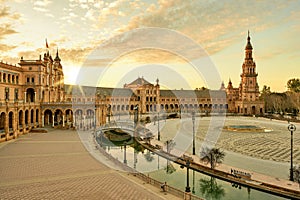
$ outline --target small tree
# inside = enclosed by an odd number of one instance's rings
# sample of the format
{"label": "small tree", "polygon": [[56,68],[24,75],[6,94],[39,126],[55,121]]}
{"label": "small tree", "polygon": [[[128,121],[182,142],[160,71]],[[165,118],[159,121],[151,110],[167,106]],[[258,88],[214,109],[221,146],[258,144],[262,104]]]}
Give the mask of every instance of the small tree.
{"label": "small tree", "polygon": [[289,90],[297,93],[298,92],[300,92],[300,80],[298,77],[297,79],[293,78],[293,79],[288,80],[287,85],[287,87]]}
{"label": "small tree", "polygon": [[217,166],[215,165],[222,163],[225,157],[225,153],[218,148],[211,148],[207,147],[202,149],[200,153],[200,157],[201,161],[203,161],[207,163],[210,163],[211,169],[213,169]]}
{"label": "small tree", "polygon": [[175,141],[171,140],[168,140],[164,143],[167,147],[167,153],[170,153],[173,148],[174,148],[176,144]]}

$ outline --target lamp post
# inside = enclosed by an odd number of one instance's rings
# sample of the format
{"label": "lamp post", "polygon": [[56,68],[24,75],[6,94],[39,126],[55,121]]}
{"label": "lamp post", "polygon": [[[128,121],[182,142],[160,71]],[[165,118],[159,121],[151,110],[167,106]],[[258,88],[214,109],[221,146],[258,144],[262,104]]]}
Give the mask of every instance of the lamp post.
{"label": "lamp post", "polygon": [[191,191],[190,192],[189,181],[189,173],[190,161],[188,158],[186,161],[187,175],[187,183],[185,191],[186,193],[190,193]]}
{"label": "lamp post", "polygon": [[192,154],[195,155],[195,113],[193,110],[192,115],[193,129],[193,146],[192,149],[193,147],[192,152],[193,150]]}
{"label": "lamp post", "polygon": [[126,153],[126,144],[128,143],[124,142],[124,164],[127,164]]}
{"label": "lamp post", "polygon": [[157,113],[157,117],[158,123],[157,121],[158,125],[158,141],[160,141],[160,133],[159,120],[159,112]]}
{"label": "lamp post", "polygon": [[193,169],[193,182],[192,193],[195,194],[195,171]]}
{"label": "lamp post", "polygon": [[134,137],[137,137],[136,132],[137,125],[138,121],[138,108],[139,108],[137,104],[134,108]]}
{"label": "lamp post", "polygon": [[291,133],[291,159],[290,174],[290,181],[294,181],[293,172],[293,132],[296,131],[296,126],[292,124],[291,123],[288,127],[288,129]]}

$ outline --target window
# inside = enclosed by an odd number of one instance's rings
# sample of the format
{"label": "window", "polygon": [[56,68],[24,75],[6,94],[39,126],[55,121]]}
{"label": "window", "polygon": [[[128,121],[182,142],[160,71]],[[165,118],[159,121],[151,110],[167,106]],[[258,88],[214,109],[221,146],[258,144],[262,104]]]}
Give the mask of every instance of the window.
{"label": "window", "polygon": [[10,77],[11,79],[11,75],[9,74],[8,74],[8,82],[9,84],[11,82]]}
{"label": "window", "polygon": [[32,77],[32,81],[30,82],[34,83],[34,77]]}
{"label": "window", "polygon": [[7,74],[3,73],[3,80],[4,84],[6,81],[6,75]]}
{"label": "window", "polygon": [[29,83],[30,82],[30,78],[28,76],[26,80],[28,80],[25,82]]}
{"label": "window", "polygon": [[18,89],[16,87],[15,92],[15,100],[18,100]]}
{"label": "window", "polygon": [[7,86],[5,89],[5,99],[8,100],[9,98],[9,88]]}
{"label": "window", "polygon": [[12,75],[12,83],[16,82],[15,81],[15,77],[16,76]]}
{"label": "window", "polygon": [[18,76],[16,76],[16,84],[18,84],[19,80]]}

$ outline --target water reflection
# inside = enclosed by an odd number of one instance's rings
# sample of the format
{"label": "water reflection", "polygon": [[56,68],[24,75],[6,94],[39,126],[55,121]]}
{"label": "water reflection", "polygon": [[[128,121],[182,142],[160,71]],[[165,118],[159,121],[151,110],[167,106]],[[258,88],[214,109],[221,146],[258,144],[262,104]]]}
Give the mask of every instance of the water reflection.
{"label": "water reflection", "polygon": [[200,191],[206,199],[213,199],[215,200],[220,199],[225,196],[225,190],[222,185],[218,185],[216,179],[212,177],[209,178],[211,179],[206,179],[202,178],[199,180],[200,186]]}
{"label": "water reflection", "polygon": [[167,166],[163,169],[165,169],[167,174],[171,174],[175,172],[177,170],[175,168],[169,160],[167,160]]}
{"label": "water reflection", "polygon": [[147,150],[147,151],[144,155],[146,161],[148,162],[152,162],[154,159],[153,153],[151,151]]}
{"label": "water reflection", "polygon": [[[118,146],[104,139],[97,138],[98,142],[102,142],[102,148],[103,148],[116,159],[123,163],[125,155],[126,159],[127,165],[135,169],[140,172],[144,173],[157,180],[163,182],[167,182],[167,184],[183,191],[185,190],[186,182],[186,170],[180,168],[180,166],[173,162],[165,159],[164,158],[154,154],[140,145],[134,140],[126,141],[126,153],[124,147],[124,142],[118,144]],[[283,198],[272,195],[254,190],[251,190],[251,198],[250,195],[250,190],[246,188],[236,188],[231,186],[233,184],[212,178],[203,174],[190,170],[190,175],[191,179],[190,181],[192,193],[202,198],[209,199],[239,200],[248,199],[261,199],[268,200],[283,199]]]}

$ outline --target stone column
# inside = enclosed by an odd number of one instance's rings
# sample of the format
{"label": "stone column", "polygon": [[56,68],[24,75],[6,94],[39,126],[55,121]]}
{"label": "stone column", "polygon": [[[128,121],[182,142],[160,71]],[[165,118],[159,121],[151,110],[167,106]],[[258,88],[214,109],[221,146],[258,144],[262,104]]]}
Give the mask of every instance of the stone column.
{"label": "stone column", "polygon": [[18,115],[18,112],[15,112],[14,114],[13,127],[14,139],[16,139],[18,135],[18,129],[17,131],[18,127],[18,119],[17,121],[18,117],[17,119]]}
{"label": "stone column", "polygon": [[63,123],[63,127],[65,127],[65,115],[62,116]]}
{"label": "stone column", "polygon": [[36,90],[34,93],[34,102],[36,102]]}
{"label": "stone column", "polygon": [[24,92],[24,103],[28,102],[27,101],[26,97],[27,93],[28,92]]}
{"label": "stone column", "polygon": [[44,115],[42,115],[42,127],[44,127]]}
{"label": "stone column", "polygon": [[33,126],[35,129],[37,125],[36,122],[36,111],[37,113],[36,109],[33,115]]}
{"label": "stone column", "polygon": [[86,118],[85,114],[84,116],[83,114],[83,118],[82,122],[83,126],[83,130],[85,130]]}
{"label": "stone column", "polygon": [[23,135],[26,131],[25,120],[25,111],[23,111],[22,125],[23,129]]}
{"label": "stone column", "polygon": [[54,113],[52,116],[52,127],[54,127]]}
{"label": "stone column", "polygon": [[4,128],[6,137],[6,142],[9,138],[9,114],[8,113],[10,112],[7,112],[7,114],[5,116]]}

